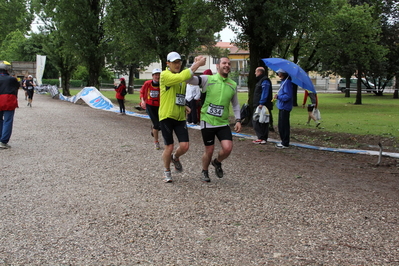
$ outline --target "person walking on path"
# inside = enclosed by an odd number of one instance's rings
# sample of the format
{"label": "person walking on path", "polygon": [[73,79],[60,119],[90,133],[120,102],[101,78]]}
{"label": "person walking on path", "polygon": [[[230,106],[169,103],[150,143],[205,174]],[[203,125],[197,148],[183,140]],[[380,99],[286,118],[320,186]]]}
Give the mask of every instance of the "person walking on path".
{"label": "person walking on path", "polygon": [[320,124],[320,120],[319,122],[316,117],[313,114],[314,109],[318,109],[318,100],[317,93],[310,92],[307,90],[305,90],[303,102],[302,106],[304,109],[307,101],[308,96],[312,104],[308,104],[307,108],[308,112],[308,119],[306,124],[309,125],[310,121],[313,120],[315,121],[317,128]]}
{"label": "person walking on path", "polygon": [[290,140],[290,113],[293,107],[293,92],[292,83],[288,74],[284,70],[280,69],[276,71],[281,81],[281,84],[278,93],[274,95],[274,100],[278,100],[277,105],[278,110],[279,108],[278,126],[279,134],[281,139],[281,143],[276,144],[276,148],[288,148]]}
{"label": "person walking on path", "polygon": [[120,82],[119,85],[116,85],[115,83],[116,98],[118,102],[120,110],[120,113],[118,114],[124,115],[126,114],[125,109],[125,102],[124,104],[125,98],[126,93],[127,95],[126,86],[126,82],[124,77],[120,78]]}
{"label": "person walking on path", "polygon": [[189,107],[191,111],[187,116],[187,123],[190,124],[196,125],[198,122],[198,117],[197,110],[198,102],[200,98],[201,94],[200,89],[198,85],[187,84],[186,90],[186,94],[185,98]]}
{"label": "person walking on path", "polygon": [[[182,172],[183,168],[179,158],[187,152],[189,148],[189,140],[188,131],[186,123],[186,112],[189,114],[190,110],[185,103],[186,81],[191,78],[199,67],[205,65],[206,61],[206,58],[202,56],[197,56],[194,61],[194,64],[188,69],[181,70],[181,56],[176,52],[170,52],[167,56],[167,66],[166,70],[162,71],[160,77],[160,98],[159,117],[161,130],[164,140],[165,148],[162,156],[164,165],[164,182],[172,182],[172,177],[170,169],[171,162],[173,163],[177,172]],[[173,132],[174,132],[179,142],[179,146],[173,154],[174,146]]]}
{"label": "person walking on path", "polygon": [[33,79],[32,75],[29,75],[27,80],[25,80],[24,85],[25,86],[27,90],[28,102],[27,106],[33,107],[32,106],[32,104],[34,92],[34,88],[36,85]]}
{"label": "person walking on path", "polygon": [[140,91],[141,106],[145,106],[146,111],[150,118],[152,123],[151,130],[151,134],[154,139],[155,147],[158,151],[160,149],[159,136],[160,125],[158,111],[159,113],[160,93],[160,85],[159,85],[161,69],[156,68],[152,70],[152,80],[145,81]]}
{"label": "person walking on path", "polygon": [[0,149],[7,149],[11,147],[8,143],[11,137],[12,133],[15,110],[18,106],[18,101],[17,97],[20,84],[16,78],[9,76],[8,69],[11,64],[5,61],[0,61]]}
{"label": "person walking on path", "polygon": [[[272,87],[270,79],[266,75],[265,69],[263,67],[259,67],[255,70],[255,74],[257,82],[255,86],[253,98],[253,108],[255,113],[256,108],[262,108],[265,106],[269,111],[269,121],[272,120],[272,115],[271,110],[273,109],[272,94]],[[255,144],[266,144],[267,142],[269,131],[269,122],[265,123],[260,123],[258,119],[257,121],[254,120],[252,121],[254,130],[257,136],[257,140],[252,141]]]}
{"label": "person walking on path", "polygon": [[[215,173],[217,177],[222,178],[224,174],[222,167],[222,163],[230,154],[233,148],[232,133],[229,124],[230,102],[232,103],[235,119],[235,124],[234,129],[237,133],[241,131],[240,106],[237,95],[237,84],[227,76],[231,69],[230,59],[226,57],[221,57],[216,64],[217,70],[217,74],[213,75],[204,75],[192,78],[193,84],[198,84],[206,94],[204,103],[201,109],[201,119],[200,123],[202,136],[205,149],[202,159],[202,170],[200,178],[202,182],[210,182],[208,166],[212,163],[215,168]],[[220,141],[221,149],[218,153],[217,157],[212,160],[215,147],[215,136]]]}
{"label": "person walking on path", "polygon": [[28,79],[27,76],[24,76],[24,77],[21,83],[22,89],[24,90],[25,100],[26,101],[28,100],[28,96],[27,89],[25,85],[25,81]]}

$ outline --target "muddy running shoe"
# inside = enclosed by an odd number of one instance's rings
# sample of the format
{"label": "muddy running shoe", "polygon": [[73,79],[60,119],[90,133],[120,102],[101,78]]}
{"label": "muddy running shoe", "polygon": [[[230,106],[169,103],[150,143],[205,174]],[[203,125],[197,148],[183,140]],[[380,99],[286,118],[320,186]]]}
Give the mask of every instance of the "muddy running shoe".
{"label": "muddy running shoe", "polygon": [[209,177],[208,170],[202,170],[201,176],[200,177],[201,181],[205,182],[209,182],[211,181]]}
{"label": "muddy running shoe", "polygon": [[183,170],[183,168],[181,164],[179,159],[175,159],[174,156],[174,154],[171,155],[171,160],[174,165],[177,172],[182,172]]}
{"label": "muddy running shoe", "polygon": [[171,171],[164,171],[164,177],[163,175],[164,181],[165,183],[169,183],[172,182],[172,178]]}
{"label": "muddy running shoe", "polygon": [[222,178],[223,176],[222,164],[219,162],[217,162],[216,157],[212,162],[212,164],[215,168],[215,173],[218,178]]}
{"label": "muddy running shoe", "polygon": [[161,148],[159,142],[155,142],[155,148],[156,150],[160,150]]}

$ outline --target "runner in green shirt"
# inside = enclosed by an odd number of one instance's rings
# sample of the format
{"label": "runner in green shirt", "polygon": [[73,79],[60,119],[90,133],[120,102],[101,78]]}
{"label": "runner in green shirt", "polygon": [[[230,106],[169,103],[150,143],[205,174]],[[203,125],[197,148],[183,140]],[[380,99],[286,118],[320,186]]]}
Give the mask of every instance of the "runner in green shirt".
{"label": "runner in green shirt", "polygon": [[[236,117],[234,129],[237,133],[241,131],[240,107],[237,95],[237,87],[236,82],[227,77],[232,67],[228,57],[221,57],[216,65],[217,69],[217,74],[208,76],[203,74],[199,77],[194,77],[188,81],[191,84],[198,84],[206,94],[205,100],[201,109],[200,122],[202,136],[205,149],[202,159],[202,165],[203,169],[200,177],[203,182],[210,182],[208,170],[210,163],[215,167],[215,173],[217,177],[222,178],[224,174],[222,168],[222,161],[226,159],[230,154],[233,148],[232,133],[229,124],[230,103],[232,104],[235,118]],[[221,149],[218,153],[217,157],[212,160],[213,153],[215,148],[215,137],[217,137],[221,144]]]}

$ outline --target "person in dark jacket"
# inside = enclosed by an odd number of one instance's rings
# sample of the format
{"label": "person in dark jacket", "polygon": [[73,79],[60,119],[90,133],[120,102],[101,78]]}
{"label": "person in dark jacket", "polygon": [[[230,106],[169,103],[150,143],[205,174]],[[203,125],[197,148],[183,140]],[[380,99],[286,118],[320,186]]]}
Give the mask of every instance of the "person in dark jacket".
{"label": "person in dark jacket", "polygon": [[[257,82],[255,86],[253,100],[253,105],[254,113],[257,107],[262,108],[264,105],[269,111],[269,122],[271,117],[271,110],[273,109],[272,94],[272,85],[270,79],[266,75],[266,70],[262,67],[258,67],[255,71],[256,78]],[[253,127],[258,139],[253,141],[254,144],[266,144],[267,142],[269,131],[269,123],[260,123],[258,119],[257,121],[253,120]]]}
{"label": "person in dark jacket", "polygon": [[19,85],[20,85],[17,79],[9,75],[8,70],[11,64],[5,61],[0,61],[0,149],[7,149],[11,147],[8,143],[10,139],[12,132],[15,109],[18,107],[18,102],[17,97]]}
{"label": "person in dark jacket", "polygon": [[276,148],[288,148],[290,140],[290,113],[293,107],[293,88],[292,84],[291,79],[286,71],[279,69],[277,72],[277,74],[281,80],[281,84],[278,93],[274,95],[273,99],[278,100],[277,105],[278,110],[279,108],[278,129],[281,140],[281,143],[276,144]]}
{"label": "person in dark jacket", "polygon": [[[124,77],[120,78],[120,83],[117,87],[115,84],[116,98],[117,99],[120,109],[120,114],[125,115],[125,106],[124,101],[126,93],[126,83]],[[123,92],[125,93],[122,93]]]}

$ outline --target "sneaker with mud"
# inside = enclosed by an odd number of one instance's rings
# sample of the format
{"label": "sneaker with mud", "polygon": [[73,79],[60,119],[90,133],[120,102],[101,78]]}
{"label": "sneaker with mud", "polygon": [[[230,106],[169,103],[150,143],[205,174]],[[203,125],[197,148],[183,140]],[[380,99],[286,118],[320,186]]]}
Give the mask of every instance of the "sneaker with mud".
{"label": "sneaker with mud", "polygon": [[211,181],[209,177],[208,170],[202,170],[201,176],[200,177],[201,181],[205,182],[209,182]]}
{"label": "sneaker with mud", "polygon": [[174,156],[174,154],[171,155],[171,160],[174,165],[175,168],[177,172],[182,172],[183,170],[182,164],[181,164],[179,159],[175,159]]}
{"label": "sneaker with mud", "polygon": [[169,183],[172,182],[172,178],[171,171],[164,171],[164,177],[163,175],[164,181],[165,183]]}
{"label": "sneaker with mud", "polygon": [[215,173],[218,178],[222,178],[223,176],[222,164],[219,162],[217,162],[216,157],[212,162],[212,164],[215,168]]}

